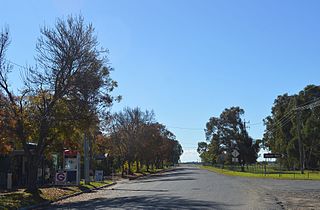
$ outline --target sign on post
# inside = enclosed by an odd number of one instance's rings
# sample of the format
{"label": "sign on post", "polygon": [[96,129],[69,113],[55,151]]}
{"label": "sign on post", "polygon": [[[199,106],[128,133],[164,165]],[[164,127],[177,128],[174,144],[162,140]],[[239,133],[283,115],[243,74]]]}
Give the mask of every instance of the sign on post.
{"label": "sign on post", "polygon": [[79,185],[80,183],[80,155],[78,151],[72,150],[64,150],[64,165],[63,169],[65,170],[66,174],[66,180],[65,184],[72,185]]}
{"label": "sign on post", "polygon": [[67,172],[65,171],[58,171],[56,172],[55,181],[56,185],[64,185],[66,184],[67,176]]}
{"label": "sign on post", "polygon": [[96,170],[95,173],[95,181],[103,181],[103,171],[101,170]]}
{"label": "sign on post", "polygon": [[281,154],[269,153],[265,153],[264,156],[264,158],[280,158],[284,156]]}
{"label": "sign on post", "polygon": [[238,150],[234,149],[231,154],[232,154],[233,158],[232,156],[232,162],[237,163],[238,162],[238,158],[236,157],[238,157],[240,153],[239,154]]}
{"label": "sign on post", "polygon": [[238,157],[240,153],[235,149],[234,149],[231,154],[233,154],[231,155],[235,158]]}

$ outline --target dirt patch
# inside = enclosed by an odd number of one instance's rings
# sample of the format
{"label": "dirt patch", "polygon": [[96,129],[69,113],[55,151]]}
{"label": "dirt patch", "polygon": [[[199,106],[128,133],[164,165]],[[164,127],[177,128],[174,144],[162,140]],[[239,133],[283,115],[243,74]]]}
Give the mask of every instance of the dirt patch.
{"label": "dirt patch", "polygon": [[313,190],[309,190],[289,191],[285,191],[277,192],[277,196],[278,200],[282,203],[285,209],[320,209],[320,189],[315,189]]}

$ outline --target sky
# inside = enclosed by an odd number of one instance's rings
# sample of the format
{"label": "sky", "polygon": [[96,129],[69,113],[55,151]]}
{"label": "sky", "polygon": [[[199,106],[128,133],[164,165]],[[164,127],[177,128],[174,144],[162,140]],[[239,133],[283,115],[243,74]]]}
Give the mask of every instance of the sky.
{"label": "sky", "polygon": [[[239,106],[245,110],[244,119],[250,121],[248,133],[255,139],[262,138],[264,130],[262,120],[269,115],[275,98],[284,93],[294,94],[309,84],[319,85],[320,53],[320,1],[271,0],[267,1],[249,0],[151,0],[118,0],[114,1],[104,0],[49,0],[7,1],[1,0],[0,27],[10,26],[11,42],[7,56],[9,60],[19,65],[34,65],[35,47],[42,26],[52,27],[58,18],[65,18],[71,14],[76,15],[81,14],[87,23],[92,23],[101,46],[109,49],[109,61],[114,70],[111,77],[120,84],[115,93],[123,96],[123,100],[113,106],[112,111],[118,111],[127,106],[132,107],[140,106],[143,110],[154,110],[157,120],[166,125],[172,131],[183,146],[184,153],[181,158],[182,161],[200,161],[196,150],[198,141],[205,141],[204,129],[209,117],[218,116],[226,107]],[[22,84],[18,66],[16,66],[10,78],[13,89],[18,89]]]}

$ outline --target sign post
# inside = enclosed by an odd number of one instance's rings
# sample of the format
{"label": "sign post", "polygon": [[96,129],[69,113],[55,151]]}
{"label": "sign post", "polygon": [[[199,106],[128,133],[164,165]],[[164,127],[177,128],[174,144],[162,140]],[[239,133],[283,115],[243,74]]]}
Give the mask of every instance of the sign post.
{"label": "sign post", "polygon": [[58,185],[64,185],[66,184],[67,176],[67,172],[65,171],[57,171],[56,173],[55,180],[55,184]]}
{"label": "sign post", "polygon": [[238,162],[238,157],[240,153],[239,154],[238,150],[234,149],[231,154],[232,154],[233,158],[232,156],[232,162],[236,162],[234,163]]}
{"label": "sign post", "polygon": [[7,189],[11,190],[12,188],[12,173],[8,173],[7,176]]}
{"label": "sign post", "polygon": [[64,169],[66,172],[67,173],[66,184],[70,185],[80,185],[80,153],[77,151],[69,150],[65,150],[64,153]]}
{"label": "sign post", "polygon": [[[265,159],[276,158],[281,158],[285,156],[283,154],[273,153],[266,153],[263,155]],[[265,177],[267,172],[267,171],[266,167],[267,163],[266,159],[265,161],[264,169]]]}
{"label": "sign post", "polygon": [[282,154],[272,153],[265,153],[264,156],[264,158],[280,158],[284,156]]}
{"label": "sign post", "polygon": [[103,170],[95,170],[95,181],[103,181]]}

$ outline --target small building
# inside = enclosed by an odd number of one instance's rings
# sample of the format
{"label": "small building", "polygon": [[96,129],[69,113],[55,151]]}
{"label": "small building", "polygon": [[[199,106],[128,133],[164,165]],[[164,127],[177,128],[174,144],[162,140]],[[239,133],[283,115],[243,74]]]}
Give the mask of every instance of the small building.
{"label": "small building", "polygon": [[[17,188],[26,186],[28,175],[27,158],[24,150],[15,150],[10,153],[5,155],[0,155],[0,189],[7,189],[7,184],[10,175],[12,178],[12,187]],[[49,161],[42,157],[41,163],[38,167],[38,181],[39,185],[47,184],[50,180],[50,171],[48,167],[50,161]],[[36,144],[32,143],[28,143],[28,146],[31,150],[36,148]]]}

